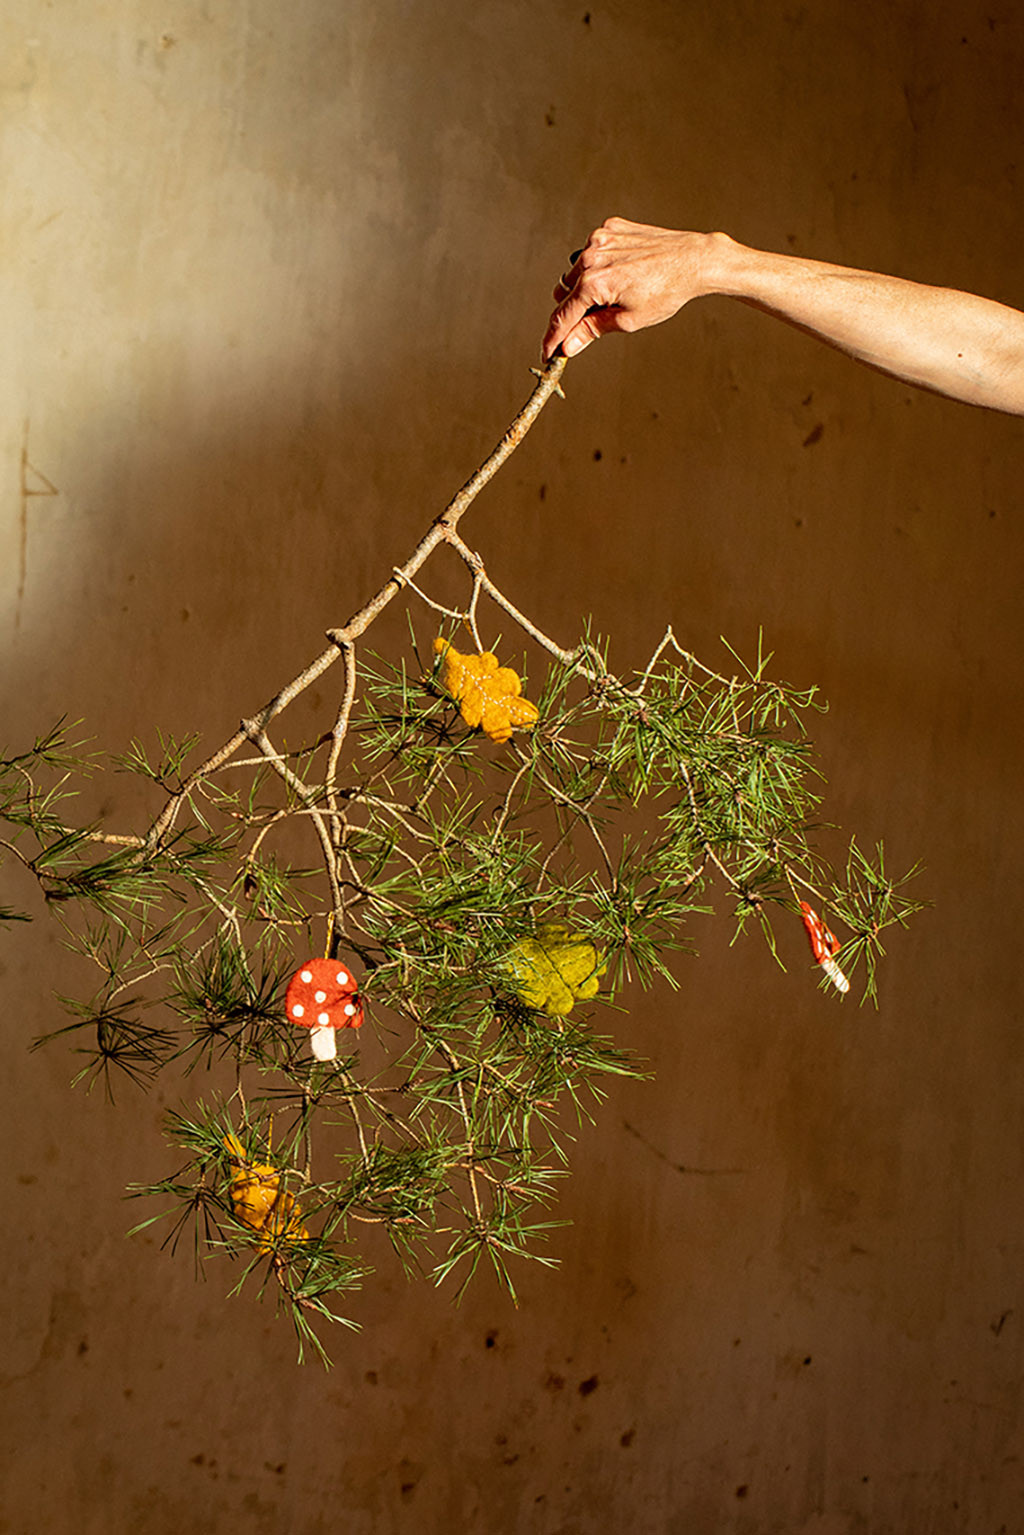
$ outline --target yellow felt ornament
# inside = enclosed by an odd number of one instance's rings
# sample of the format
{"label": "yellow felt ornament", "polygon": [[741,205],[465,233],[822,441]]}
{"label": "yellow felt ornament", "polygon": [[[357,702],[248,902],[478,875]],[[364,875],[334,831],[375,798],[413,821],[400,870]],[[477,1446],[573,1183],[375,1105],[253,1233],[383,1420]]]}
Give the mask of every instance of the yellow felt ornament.
{"label": "yellow felt ornament", "polygon": [[235,1171],[229,1187],[233,1213],[237,1220],[259,1234],[259,1249],[269,1251],[280,1236],[295,1241],[307,1240],[309,1234],[302,1224],[293,1196],[281,1187],[281,1170],[272,1164],[256,1164],[249,1162],[240,1140],[233,1133],[225,1136],[224,1143]]}
{"label": "yellow felt ornament", "polygon": [[462,717],[468,726],[481,729],[493,742],[504,742],[510,739],[514,729],[531,729],[537,720],[538,708],[521,696],[521,682],[517,673],[510,668],[500,666],[495,655],[486,651],[476,655],[462,655],[443,636],[434,640],[434,652],[442,656],[441,680],[445,688],[459,703]]}
{"label": "yellow felt ornament", "polygon": [[608,967],[596,947],[582,935],[572,933],[561,924],[548,924],[539,928],[535,936],[520,939],[507,956],[506,966],[517,995],[531,1008],[551,1016],[562,1017],[569,1014],[577,1001],[592,998],[599,990],[599,978]]}

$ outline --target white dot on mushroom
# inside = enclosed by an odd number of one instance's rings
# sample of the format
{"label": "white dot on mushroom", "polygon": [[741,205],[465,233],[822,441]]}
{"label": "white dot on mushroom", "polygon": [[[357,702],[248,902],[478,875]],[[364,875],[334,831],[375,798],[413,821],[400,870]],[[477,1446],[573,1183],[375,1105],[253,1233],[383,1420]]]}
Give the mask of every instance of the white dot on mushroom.
{"label": "white dot on mushroom", "polygon": [[353,1016],[356,1011],[356,1007],[350,1003],[345,1006],[344,1011],[347,1016]]}
{"label": "white dot on mushroom", "polygon": [[300,1004],[294,1004],[292,1011],[293,1017],[300,1018],[304,1015],[304,1007]]}
{"label": "white dot on mushroom", "polygon": [[326,992],[319,990],[315,994],[315,1000],[318,1004],[326,1001]]}
{"label": "white dot on mushroom", "polygon": [[312,973],[308,969],[301,972],[301,980],[305,983],[309,983],[312,979]]}
{"label": "white dot on mushroom", "polygon": [[347,974],[344,970],[340,970],[336,976],[336,983],[341,986],[346,986],[349,982],[349,978]]}
{"label": "white dot on mushroom", "polygon": [[321,1012],[318,1016],[318,1023],[322,1026],[329,1023],[329,1014],[326,1012]]}

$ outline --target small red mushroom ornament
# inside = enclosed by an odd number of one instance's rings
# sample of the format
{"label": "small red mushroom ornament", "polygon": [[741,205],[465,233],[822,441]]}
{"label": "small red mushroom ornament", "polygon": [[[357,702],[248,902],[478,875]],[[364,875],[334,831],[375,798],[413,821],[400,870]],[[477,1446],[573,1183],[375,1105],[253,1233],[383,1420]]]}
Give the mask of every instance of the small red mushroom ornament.
{"label": "small red mushroom ornament", "polygon": [[355,979],[344,960],[315,958],[307,961],[295,972],[288,983],[285,999],[286,1015],[292,1023],[309,1029],[311,1046],[314,1056],[321,1061],[333,1060],[337,1055],[336,1030],[346,1028],[360,1028],[364,1020],[363,1008],[357,992]]}
{"label": "small red mushroom ornament", "polygon": [[823,921],[806,901],[799,901],[803,923],[807,932],[815,962],[820,965],[834,986],[842,993],[848,992],[850,984],[834,959],[840,948],[840,942],[831,932]]}

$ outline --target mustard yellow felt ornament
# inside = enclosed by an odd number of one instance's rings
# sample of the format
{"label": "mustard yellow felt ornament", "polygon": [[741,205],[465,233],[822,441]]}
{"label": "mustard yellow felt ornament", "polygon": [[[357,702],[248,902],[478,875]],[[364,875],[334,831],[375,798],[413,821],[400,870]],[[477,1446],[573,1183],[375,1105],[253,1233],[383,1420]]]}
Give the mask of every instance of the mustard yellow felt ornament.
{"label": "mustard yellow felt ornament", "polygon": [[481,729],[493,742],[504,742],[510,739],[514,729],[531,729],[537,720],[538,708],[521,696],[521,682],[517,673],[510,668],[500,666],[495,655],[486,651],[476,655],[463,655],[441,636],[434,640],[434,652],[442,656],[441,680],[445,688],[459,704],[462,717],[468,726]]}
{"label": "mustard yellow felt ornament", "polygon": [[233,1214],[237,1220],[259,1234],[259,1249],[269,1251],[280,1236],[296,1242],[306,1240],[309,1234],[302,1224],[293,1196],[281,1187],[281,1170],[272,1164],[256,1164],[249,1162],[240,1140],[232,1132],[223,1140],[235,1170],[229,1188]]}
{"label": "mustard yellow felt ornament", "polygon": [[569,1014],[577,1001],[592,998],[599,990],[599,978],[608,967],[596,947],[582,935],[572,933],[561,924],[547,924],[538,929],[536,935],[519,940],[507,956],[506,967],[516,993],[528,1006],[549,1016],[562,1017]]}

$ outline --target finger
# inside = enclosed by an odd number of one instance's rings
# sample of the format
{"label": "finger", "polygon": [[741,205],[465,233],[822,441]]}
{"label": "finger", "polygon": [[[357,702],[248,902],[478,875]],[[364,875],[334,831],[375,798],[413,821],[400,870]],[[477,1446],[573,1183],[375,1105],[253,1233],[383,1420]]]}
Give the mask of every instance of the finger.
{"label": "finger", "polygon": [[579,260],[583,253],[582,249],[577,249],[570,254],[568,267],[558,280],[553,291],[553,296],[557,303],[563,302],[578,284],[583,274],[578,265]]}
{"label": "finger", "polygon": [[619,309],[613,305],[601,308],[589,308],[582,317],[568,332],[560,344],[563,355],[569,358],[576,356],[596,339],[619,328]]}
{"label": "finger", "polygon": [[568,266],[557,282],[553,291],[553,297],[557,303],[562,303],[574,289],[579,281],[582,274],[577,268],[577,264],[583,253],[583,249],[579,248],[570,253]]}
{"label": "finger", "polygon": [[554,354],[563,340],[586,313],[588,308],[588,301],[582,297],[577,289],[560,303],[551,316],[542,349],[544,360],[548,361]]}

